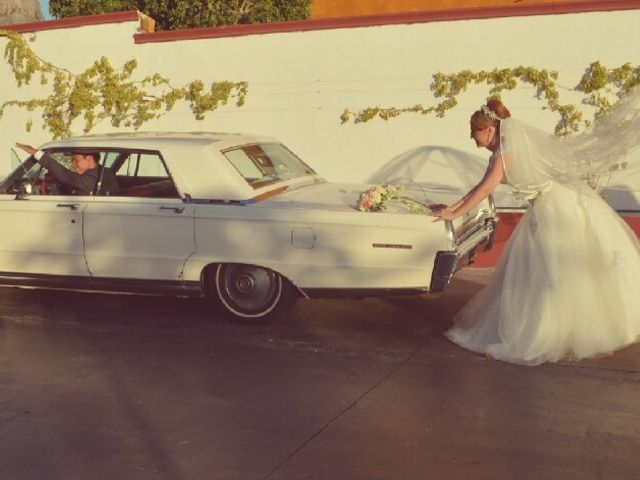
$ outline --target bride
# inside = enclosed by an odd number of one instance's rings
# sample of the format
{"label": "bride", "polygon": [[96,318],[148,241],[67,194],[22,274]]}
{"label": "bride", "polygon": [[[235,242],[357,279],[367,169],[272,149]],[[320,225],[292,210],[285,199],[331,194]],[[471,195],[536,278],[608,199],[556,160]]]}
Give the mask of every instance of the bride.
{"label": "bride", "polygon": [[451,220],[465,214],[490,194],[499,183],[510,184],[516,195],[529,201],[530,206],[515,229],[488,285],[457,314],[452,328],[445,333],[448,338],[463,347],[511,363],[534,365],[568,359],[575,360],[609,353],[640,339],[640,243],[631,229],[592,187],[594,180],[626,161],[640,160],[640,88],[636,88],[609,115],[587,134],[575,138],[562,140],[512,119],[506,107],[498,100],[490,101],[471,116],[471,137],[477,145],[492,151],[486,174],[479,184],[456,203],[433,214],[439,220]]}

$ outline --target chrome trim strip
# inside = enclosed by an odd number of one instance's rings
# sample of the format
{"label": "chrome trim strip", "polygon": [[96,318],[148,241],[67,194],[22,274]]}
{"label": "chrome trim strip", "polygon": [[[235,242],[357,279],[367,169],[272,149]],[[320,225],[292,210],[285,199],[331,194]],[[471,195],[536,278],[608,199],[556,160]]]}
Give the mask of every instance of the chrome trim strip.
{"label": "chrome trim strip", "polygon": [[49,289],[57,289],[86,292],[132,293],[139,294],[162,294],[169,295],[202,296],[203,292],[200,282],[192,281],[144,280],[139,279],[91,277],[87,276],[71,276],[30,274],[11,272],[0,272],[0,286],[11,287],[23,287]]}
{"label": "chrome trim strip", "polygon": [[484,248],[483,251],[487,251],[492,248],[495,240],[495,237],[499,223],[499,219],[497,216],[493,218],[485,220],[485,225],[489,224],[493,230],[490,235]]}
{"label": "chrome trim strip", "polygon": [[244,206],[256,203],[256,201],[252,199],[244,200],[235,200],[213,199],[207,199],[191,198],[189,203],[198,204],[228,205],[231,206]]}
{"label": "chrome trim strip", "polygon": [[489,205],[490,213],[493,215],[495,215],[496,209],[495,205],[495,201],[493,195],[489,195],[487,198],[487,201]]}
{"label": "chrome trim strip", "polygon": [[445,224],[447,243],[448,248],[451,249],[455,248],[456,244],[455,237],[455,233],[453,223],[452,221],[447,220],[446,219]]}
{"label": "chrome trim strip", "polygon": [[483,252],[492,248],[497,227],[498,221],[498,217],[490,217],[485,219],[480,226],[467,234],[462,242],[457,245],[454,249],[437,252],[432,273],[429,291],[437,293],[442,291],[448,286],[455,271],[471,262],[475,256],[478,248],[484,244]]}
{"label": "chrome trim strip", "polygon": [[372,243],[372,248],[393,249],[413,249],[413,245],[407,244],[396,244],[376,243]]}
{"label": "chrome trim strip", "polygon": [[459,243],[456,251],[459,257],[464,255],[475,248],[483,242],[489,239],[496,232],[494,222],[489,219],[489,221],[482,224],[481,227],[473,231],[470,235],[465,238],[463,242]]}

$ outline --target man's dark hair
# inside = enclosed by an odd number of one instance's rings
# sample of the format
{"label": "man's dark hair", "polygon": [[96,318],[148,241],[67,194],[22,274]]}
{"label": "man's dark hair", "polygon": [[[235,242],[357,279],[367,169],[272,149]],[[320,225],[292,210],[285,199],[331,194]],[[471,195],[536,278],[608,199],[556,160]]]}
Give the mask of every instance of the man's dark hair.
{"label": "man's dark hair", "polygon": [[91,156],[97,164],[100,160],[100,152],[94,151],[74,151],[70,153],[73,154],[71,155],[77,154],[85,156]]}

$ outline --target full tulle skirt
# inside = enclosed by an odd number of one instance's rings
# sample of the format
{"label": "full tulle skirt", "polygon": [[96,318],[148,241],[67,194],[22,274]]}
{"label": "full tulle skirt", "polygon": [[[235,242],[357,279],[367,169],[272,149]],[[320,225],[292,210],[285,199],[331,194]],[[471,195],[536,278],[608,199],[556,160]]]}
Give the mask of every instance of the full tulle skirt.
{"label": "full tulle skirt", "polygon": [[595,192],[586,186],[555,183],[550,190],[540,195],[525,213],[514,232],[488,285],[466,304],[455,318],[453,327],[445,333],[448,338],[463,347],[511,363],[534,365],[562,360],[576,360],[609,353],[638,340],[640,336],[640,244],[634,233],[617,213]]}

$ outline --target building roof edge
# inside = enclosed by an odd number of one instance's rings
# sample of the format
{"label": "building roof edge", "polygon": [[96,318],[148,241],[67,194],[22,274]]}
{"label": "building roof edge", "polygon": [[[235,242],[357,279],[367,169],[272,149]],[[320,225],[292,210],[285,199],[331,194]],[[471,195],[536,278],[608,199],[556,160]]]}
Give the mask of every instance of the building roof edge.
{"label": "building roof edge", "polygon": [[129,21],[142,21],[144,14],[134,10],[128,11],[94,15],[69,17],[58,19],[7,25],[0,25],[0,29],[14,31],[20,33],[29,33],[41,31],[70,28],[86,26],[126,22]]}
{"label": "building roof edge", "polygon": [[576,2],[553,3],[483,7],[477,7],[372,15],[328,18],[294,21],[209,27],[135,34],[135,42],[140,44],[241,36],[294,32],[404,24],[427,23],[431,22],[484,19],[507,17],[566,14],[640,9],[640,0],[585,0]]}

